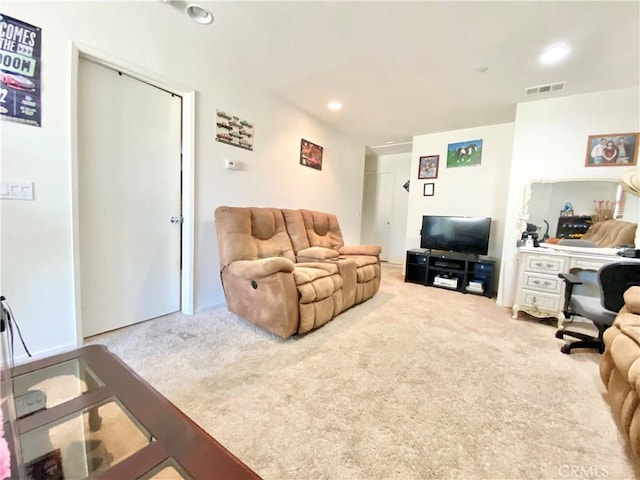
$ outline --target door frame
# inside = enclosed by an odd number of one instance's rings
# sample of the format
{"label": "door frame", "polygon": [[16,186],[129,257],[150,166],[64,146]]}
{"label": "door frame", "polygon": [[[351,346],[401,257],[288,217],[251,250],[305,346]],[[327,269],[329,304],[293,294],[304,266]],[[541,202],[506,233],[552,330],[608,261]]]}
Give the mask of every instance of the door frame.
{"label": "door frame", "polygon": [[195,228],[195,90],[116,57],[111,56],[92,47],[76,42],[71,43],[71,83],[70,128],[72,204],[72,238],[73,288],[76,329],[76,345],[80,346],[83,342],[81,302],[79,210],[79,185],[78,172],[79,168],[78,147],[78,78],[80,57],[124,73],[134,78],[182,97],[181,135],[182,139],[182,227],[181,250],[182,264],[180,301],[182,313],[191,315],[194,311]]}

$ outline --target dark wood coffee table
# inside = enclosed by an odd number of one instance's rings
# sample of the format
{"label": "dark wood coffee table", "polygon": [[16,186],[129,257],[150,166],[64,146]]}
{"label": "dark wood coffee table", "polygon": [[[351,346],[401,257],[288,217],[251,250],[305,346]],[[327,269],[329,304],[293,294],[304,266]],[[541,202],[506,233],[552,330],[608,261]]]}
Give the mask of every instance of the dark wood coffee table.
{"label": "dark wood coffee table", "polygon": [[[93,345],[16,367],[12,371],[14,398],[22,405],[39,406],[34,391],[39,389],[46,397],[46,407],[19,418],[17,422],[23,459],[27,475],[38,476],[45,470],[50,479],[63,472],[65,478],[135,479],[139,478],[256,479],[261,478],[190,419],[113,354],[102,345]],[[13,478],[18,478],[22,472],[16,472]]]}

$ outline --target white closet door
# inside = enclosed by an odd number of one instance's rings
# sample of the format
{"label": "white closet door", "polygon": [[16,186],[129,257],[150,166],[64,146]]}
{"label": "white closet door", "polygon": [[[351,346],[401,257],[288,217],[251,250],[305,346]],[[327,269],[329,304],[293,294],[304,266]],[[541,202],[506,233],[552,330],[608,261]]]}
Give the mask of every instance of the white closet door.
{"label": "white closet door", "polygon": [[82,327],[84,337],[89,336],[180,310],[181,223],[171,223],[171,217],[180,217],[181,210],[181,98],[91,61],[80,59],[78,89],[78,139],[79,223]]}
{"label": "white closet door", "polygon": [[362,243],[376,244],[382,247],[380,258],[385,261],[389,259],[389,253],[392,223],[393,201],[393,192],[395,173],[374,173],[365,175],[364,191],[363,196],[363,216],[361,236],[362,238]]}

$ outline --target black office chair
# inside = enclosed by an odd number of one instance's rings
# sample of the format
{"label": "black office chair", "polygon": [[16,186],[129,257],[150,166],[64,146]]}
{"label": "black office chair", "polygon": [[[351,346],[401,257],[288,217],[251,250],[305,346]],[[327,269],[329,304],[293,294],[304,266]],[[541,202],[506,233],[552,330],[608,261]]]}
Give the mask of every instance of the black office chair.
{"label": "black office chair", "polygon": [[574,286],[582,284],[582,280],[572,273],[562,273],[558,275],[566,282],[564,312],[566,318],[577,315],[592,321],[598,329],[598,336],[594,337],[585,333],[567,330],[563,328],[556,331],[556,338],[562,339],[566,336],[577,338],[577,341],[567,343],[561,347],[561,353],[570,354],[573,349],[580,348],[596,349],[602,354],[605,348],[603,340],[604,331],[611,326],[617,314],[624,304],[623,294],[631,286],[640,285],[640,263],[620,261],[605,265],[597,272],[597,277],[600,295],[597,297],[577,294],[573,292]]}

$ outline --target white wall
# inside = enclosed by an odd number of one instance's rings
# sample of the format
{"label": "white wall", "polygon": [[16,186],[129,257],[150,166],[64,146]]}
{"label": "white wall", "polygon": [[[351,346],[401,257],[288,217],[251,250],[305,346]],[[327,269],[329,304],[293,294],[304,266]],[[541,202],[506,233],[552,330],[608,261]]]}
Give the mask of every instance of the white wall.
{"label": "white wall", "polygon": [[[408,200],[409,193],[403,187],[406,181],[410,179],[411,153],[392,154],[367,156],[365,160],[365,175],[389,174],[393,175],[393,186],[392,199],[385,199],[391,202],[391,226],[388,251],[383,253],[386,260],[391,263],[402,264],[406,258],[405,241]],[[365,231],[365,222],[363,222],[361,235],[363,243],[371,243],[373,239],[372,232]],[[363,203],[363,218],[369,214],[371,219],[375,214],[372,210],[376,205]]]}
{"label": "white wall", "polygon": [[[406,249],[416,248],[420,247],[420,230],[423,215],[487,216],[492,218],[489,255],[498,259],[501,257],[507,192],[512,149],[514,125],[510,123],[418,136],[414,137],[411,170],[411,188],[409,199],[405,245]],[[447,144],[482,138],[483,144],[481,164],[477,166],[446,168]],[[418,180],[418,168],[419,156],[440,155],[438,177],[434,180]],[[434,196],[429,197],[423,196],[423,183],[435,183]]]}
{"label": "white wall", "polygon": [[[360,217],[365,149],[363,145],[328,127],[266,92],[262,92],[243,79],[229,75],[223,67],[208,61],[207,50],[213,46],[201,43],[200,33],[204,27],[188,22],[182,13],[158,2],[4,2],[1,12],[40,27],[43,31],[42,86],[42,129],[2,120],[2,178],[9,180],[34,180],[35,201],[2,201],[2,260],[1,291],[8,299],[20,323],[26,342],[34,353],[40,355],[76,346],[73,276],[71,151],[72,137],[72,42],[78,42],[170,81],[196,90],[196,185],[195,308],[200,309],[222,303],[224,299],[220,283],[213,213],[218,205],[266,206],[319,209],[337,214],[347,243],[358,243],[360,239]],[[250,152],[214,141],[216,107],[255,122],[255,150]],[[322,171],[298,165],[301,137],[325,147]],[[145,22],[145,12],[164,8],[168,26]],[[224,169],[225,158],[241,162],[241,170],[233,172]],[[220,39],[220,45],[227,45],[232,39]]]}
{"label": "white wall", "polygon": [[498,294],[498,303],[505,306],[512,306],[516,256],[516,242],[520,235],[520,222],[517,217],[522,208],[525,186],[534,179],[590,178],[617,178],[630,167],[584,167],[588,135],[634,132],[640,131],[640,88],[625,89],[522,103],[517,106],[513,149],[513,156],[509,186],[500,288]]}

